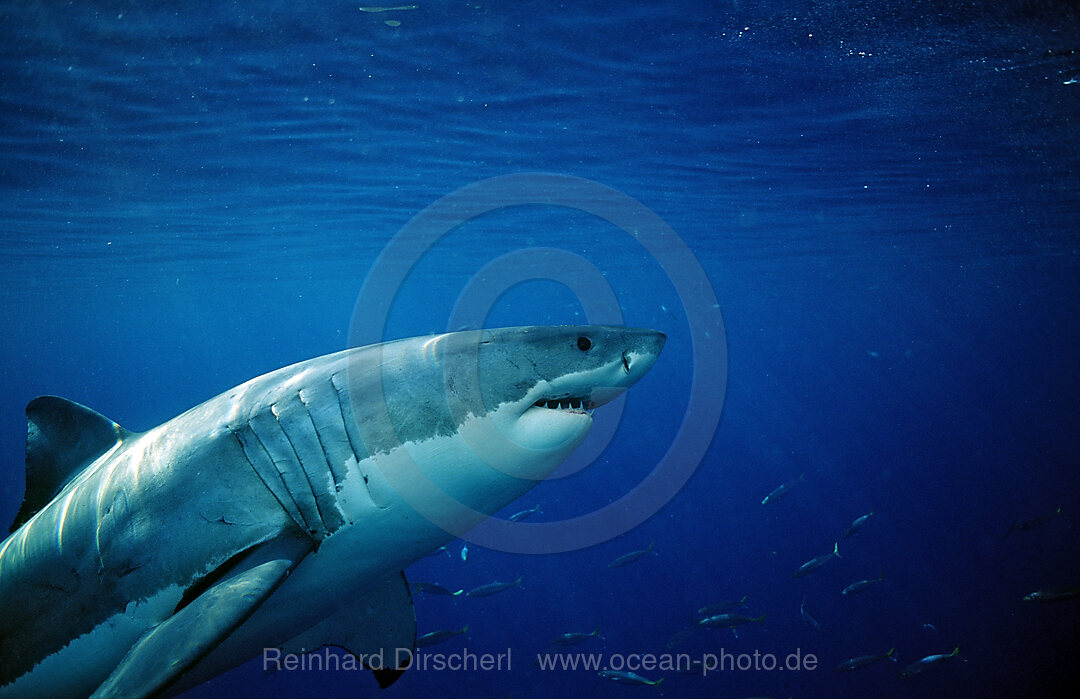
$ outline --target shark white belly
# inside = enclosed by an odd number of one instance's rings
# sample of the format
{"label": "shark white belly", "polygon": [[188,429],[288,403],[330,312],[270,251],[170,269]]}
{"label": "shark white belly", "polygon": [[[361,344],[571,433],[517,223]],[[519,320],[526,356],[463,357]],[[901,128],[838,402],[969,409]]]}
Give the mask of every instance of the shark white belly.
{"label": "shark white belly", "polygon": [[[561,463],[589,432],[592,410],[636,382],[652,366],[665,340],[661,333],[612,326],[510,328],[445,334],[353,349],[303,362],[251,380],[145,433],[135,435],[81,406],[56,398],[38,398],[28,406],[27,497],[9,538],[0,545],[0,696],[143,696],[180,692],[274,647],[309,651],[325,644],[340,645],[357,654],[414,646],[415,620],[402,569],[520,496]],[[389,667],[375,672],[381,686],[388,686],[405,668]]]}

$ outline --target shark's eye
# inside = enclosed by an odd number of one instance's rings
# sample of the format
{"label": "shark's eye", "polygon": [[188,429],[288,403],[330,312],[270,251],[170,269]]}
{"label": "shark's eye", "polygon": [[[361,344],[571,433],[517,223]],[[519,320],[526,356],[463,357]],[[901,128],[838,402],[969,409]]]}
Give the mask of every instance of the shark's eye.
{"label": "shark's eye", "polygon": [[591,348],[592,344],[590,339],[586,336],[582,336],[577,339],[577,346],[582,352],[587,351]]}

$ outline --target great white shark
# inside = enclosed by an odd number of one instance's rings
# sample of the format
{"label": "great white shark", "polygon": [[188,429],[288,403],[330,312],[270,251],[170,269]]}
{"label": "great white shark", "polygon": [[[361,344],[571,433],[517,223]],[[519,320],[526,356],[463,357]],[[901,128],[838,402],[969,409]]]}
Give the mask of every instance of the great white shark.
{"label": "great white shark", "polygon": [[26,496],[8,537],[0,546],[0,697],[147,696],[178,694],[271,649],[297,653],[335,644],[364,659],[384,687],[406,670],[417,628],[403,569],[522,495],[553,470],[582,442],[592,425],[592,412],[638,381],[655,362],[666,337],[657,331],[603,326],[535,326],[450,333],[354,348],[299,363],[250,380],[144,433],[131,432],[84,406],[53,396],[38,397],[27,406]]}

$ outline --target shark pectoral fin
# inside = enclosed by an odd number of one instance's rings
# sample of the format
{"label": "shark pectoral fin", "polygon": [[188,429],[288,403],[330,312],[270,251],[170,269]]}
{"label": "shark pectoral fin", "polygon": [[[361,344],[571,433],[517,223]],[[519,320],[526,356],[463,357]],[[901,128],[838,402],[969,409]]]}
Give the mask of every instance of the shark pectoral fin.
{"label": "shark pectoral fin", "polygon": [[257,548],[231,572],[192,600],[167,619],[148,631],[135,643],[112,673],[94,693],[93,698],[116,697],[139,697],[156,695],[167,688],[243,623],[271,595],[310,548],[310,541],[285,539],[272,541]]}
{"label": "shark pectoral fin", "polygon": [[288,653],[301,653],[313,651],[328,645],[340,647],[355,656],[372,671],[380,687],[385,688],[394,683],[411,663],[416,637],[416,621],[410,590],[405,576],[402,572],[387,577],[346,604],[331,615],[284,645],[282,650]]}

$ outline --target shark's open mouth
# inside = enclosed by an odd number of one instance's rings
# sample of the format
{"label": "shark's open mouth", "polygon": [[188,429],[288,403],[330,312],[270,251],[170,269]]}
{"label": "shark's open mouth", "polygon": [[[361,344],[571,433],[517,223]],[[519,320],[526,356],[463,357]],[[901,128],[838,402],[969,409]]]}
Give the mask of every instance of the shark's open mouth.
{"label": "shark's open mouth", "polygon": [[596,407],[594,402],[586,397],[571,396],[557,399],[543,399],[539,400],[534,403],[534,407],[544,407],[550,409],[587,411],[591,411]]}

